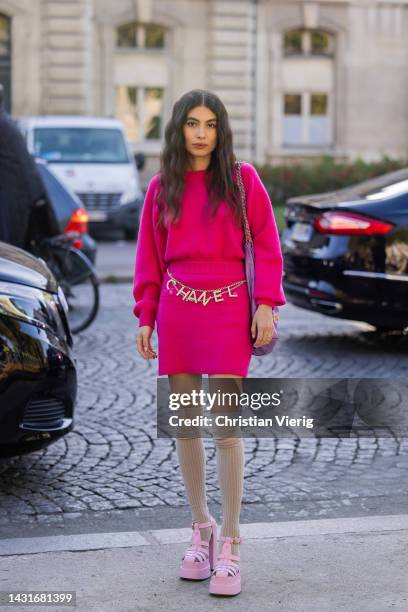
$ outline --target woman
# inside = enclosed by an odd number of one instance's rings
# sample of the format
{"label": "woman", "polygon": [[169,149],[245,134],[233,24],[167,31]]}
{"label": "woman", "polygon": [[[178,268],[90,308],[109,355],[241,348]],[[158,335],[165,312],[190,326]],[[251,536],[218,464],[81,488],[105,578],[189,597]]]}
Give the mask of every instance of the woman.
{"label": "woman", "polygon": [[[171,392],[189,392],[200,388],[202,374],[208,374],[210,390],[219,378],[232,384],[247,376],[253,345],[258,347],[271,341],[273,327],[272,306],[286,304],[282,286],[282,260],[278,232],[269,198],[254,167],[248,163],[242,164],[241,173],[247,201],[247,215],[254,243],[255,257],[255,297],[257,309],[250,326],[250,302],[245,280],[243,219],[230,126],[226,109],[218,96],[203,90],[194,90],[185,94],[175,103],[170,121],[166,127],[160,172],[151,179],[146,194],[139,231],[134,280],[135,315],[139,318],[138,351],[145,360],[158,357],[151,344],[151,337],[157,321],[159,376],[168,374]],[[207,507],[205,473],[205,450],[202,437],[181,436],[176,437],[177,453],[193,520],[193,539],[181,562],[180,577],[194,579],[210,578],[210,594],[236,595],[241,590],[239,518],[243,488],[244,450],[242,437],[215,436],[218,477],[222,496],[223,519],[217,560],[217,526]]]}

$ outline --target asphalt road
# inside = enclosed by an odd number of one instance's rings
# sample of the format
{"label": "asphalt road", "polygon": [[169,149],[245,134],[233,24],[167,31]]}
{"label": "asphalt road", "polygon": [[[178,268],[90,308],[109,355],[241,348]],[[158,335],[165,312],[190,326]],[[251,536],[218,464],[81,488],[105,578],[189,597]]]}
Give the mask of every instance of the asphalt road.
{"label": "asphalt road", "polygon": [[105,240],[97,242],[97,247],[96,270],[101,279],[112,279],[113,276],[117,279],[128,280],[133,277],[136,249],[136,241],[116,240]]}

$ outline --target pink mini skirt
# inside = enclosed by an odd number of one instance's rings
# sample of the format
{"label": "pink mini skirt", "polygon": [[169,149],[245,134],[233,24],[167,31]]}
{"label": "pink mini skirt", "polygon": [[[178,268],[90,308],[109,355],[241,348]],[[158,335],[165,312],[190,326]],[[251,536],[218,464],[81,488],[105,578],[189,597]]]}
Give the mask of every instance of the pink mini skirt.
{"label": "pink mini skirt", "polygon": [[[163,279],[156,318],[156,324],[158,340],[158,376],[181,373],[210,374],[229,374],[247,377],[252,351],[252,344],[250,332],[250,304],[247,284],[243,283],[232,291],[237,297],[231,297],[226,293],[222,295],[223,300],[217,302],[212,299],[205,305],[191,301],[183,300],[181,295],[176,295],[177,290],[171,283],[167,286],[170,277],[166,271]],[[200,289],[215,289],[245,279],[245,268],[243,260],[217,261],[196,261],[191,260],[172,262],[168,267],[171,274],[179,281],[190,287]]]}

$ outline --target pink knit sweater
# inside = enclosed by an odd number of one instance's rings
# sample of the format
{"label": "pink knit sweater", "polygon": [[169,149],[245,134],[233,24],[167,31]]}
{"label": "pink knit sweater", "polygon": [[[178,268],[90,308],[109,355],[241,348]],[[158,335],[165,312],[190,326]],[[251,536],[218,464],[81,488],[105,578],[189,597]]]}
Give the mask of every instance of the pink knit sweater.
{"label": "pink knit sweater", "polygon": [[[155,200],[155,193],[159,185],[159,174],[153,176],[149,183],[142,212],[136,251],[133,293],[135,301],[133,312],[139,319],[139,326],[148,325],[154,327],[162,283],[166,268],[175,260],[244,260],[244,230],[233,223],[231,208],[223,201],[213,219],[209,218],[206,206],[207,198],[205,182],[205,170],[185,172],[185,187],[182,198],[182,216],[177,224],[171,224],[169,228],[157,228],[158,209]],[[278,232],[270,199],[254,167],[245,162],[242,166],[242,177],[247,199],[247,216],[254,244],[255,258],[255,282],[254,297],[257,304],[282,305],[286,303],[282,287],[282,275],[283,263]]]}

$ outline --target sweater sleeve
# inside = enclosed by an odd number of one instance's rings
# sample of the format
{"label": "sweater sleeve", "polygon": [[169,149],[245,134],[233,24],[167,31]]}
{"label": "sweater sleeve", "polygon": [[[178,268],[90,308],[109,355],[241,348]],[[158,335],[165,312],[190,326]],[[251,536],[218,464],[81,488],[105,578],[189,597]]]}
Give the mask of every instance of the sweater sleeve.
{"label": "sweater sleeve", "polygon": [[163,277],[161,260],[154,228],[154,199],[156,188],[158,184],[158,174],[150,180],[144,200],[139,228],[135,261],[134,279],[133,286],[133,295],[135,302],[133,310],[134,315],[139,318],[139,326],[148,325],[154,328],[157,310]]}
{"label": "sweater sleeve", "polygon": [[257,305],[264,304],[271,306],[280,306],[286,303],[282,286],[283,262],[278,230],[269,196],[256,170],[251,164],[245,163],[242,167],[242,177],[246,193],[248,222],[250,227],[254,246],[255,262],[255,275],[254,298]]}

